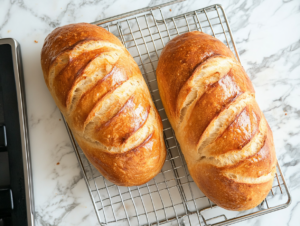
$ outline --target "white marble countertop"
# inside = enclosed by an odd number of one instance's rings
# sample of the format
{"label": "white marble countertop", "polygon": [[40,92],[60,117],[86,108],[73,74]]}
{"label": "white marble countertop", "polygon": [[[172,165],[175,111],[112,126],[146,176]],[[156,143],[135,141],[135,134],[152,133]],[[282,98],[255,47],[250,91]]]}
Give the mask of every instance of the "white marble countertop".
{"label": "white marble countertop", "polygon": [[[55,27],[76,22],[90,22],[148,6],[153,6],[166,1],[160,0],[100,0],[92,1],[78,0],[58,1],[21,0],[17,1],[0,1],[0,38],[13,37],[21,44],[25,80],[33,171],[36,218],[36,225],[44,226],[98,225],[93,207],[74,152],[59,112],[44,82],[40,64],[40,53],[44,39]],[[278,160],[288,183],[293,200],[292,204],[288,208],[243,222],[237,225],[285,225],[294,226],[299,225],[300,203],[300,58],[300,1],[283,0],[243,1],[190,0],[177,6],[176,11],[181,12],[186,12],[207,6],[216,3],[222,3],[230,23],[242,63],[255,86],[256,92],[256,98],[268,121],[273,131]],[[172,225],[178,225],[175,221]]]}

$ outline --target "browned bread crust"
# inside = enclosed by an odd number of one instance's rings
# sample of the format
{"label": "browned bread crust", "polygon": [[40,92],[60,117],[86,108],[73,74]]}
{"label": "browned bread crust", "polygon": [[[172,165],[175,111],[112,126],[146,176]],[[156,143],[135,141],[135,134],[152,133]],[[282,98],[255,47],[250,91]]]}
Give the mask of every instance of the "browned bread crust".
{"label": "browned bread crust", "polygon": [[57,28],[46,37],[41,54],[41,63],[45,81],[58,107],[63,114],[77,141],[88,159],[101,173],[106,178],[117,185],[126,186],[136,186],[146,183],[159,173],[165,161],[166,151],[163,136],[162,122],[152,100],[146,84],[136,63],[122,44],[113,34],[100,27],[85,23],[72,24]]}
{"label": "browned bread crust", "polygon": [[242,66],[236,60],[233,54],[223,43],[209,35],[196,31],[178,36],[169,42],[162,51],[156,72],[159,92],[168,117],[174,130],[184,155],[191,175],[198,186],[207,197],[218,205],[226,209],[239,211],[253,208],[262,202],[272,187],[277,161],[273,141],[272,133],[266,120],[255,100],[255,94],[252,84]]}

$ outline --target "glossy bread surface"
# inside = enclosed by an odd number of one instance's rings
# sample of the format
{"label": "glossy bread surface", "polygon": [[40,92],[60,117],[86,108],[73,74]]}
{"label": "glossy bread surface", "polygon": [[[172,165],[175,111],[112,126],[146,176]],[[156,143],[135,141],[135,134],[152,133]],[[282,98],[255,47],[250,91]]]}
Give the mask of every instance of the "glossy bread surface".
{"label": "glossy bread surface", "polygon": [[84,23],[72,24],[57,28],[46,37],[41,56],[41,62],[45,81],[58,107],[63,114],[79,145],[91,163],[109,180],[117,185],[128,186],[134,186],[146,183],[154,177],[161,169],[165,161],[166,151],[163,139],[161,119],[153,103],[146,84],[136,63],[125,48],[116,37],[101,27]]}
{"label": "glossy bread surface", "polygon": [[191,175],[198,186],[207,197],[218,205],[226,209],[239,211],[253,208],[261,203],[271,189],[276,167],[276,158],[272,134],[263,114],[256,103],[254,90],[252,84],[244,70],[231,51],[220,41],[204,33],[196,31],[178,36],[169,42],[162,51],[157,68],[157,79],[159,90],[165,110],[177,137],[184,155]]}

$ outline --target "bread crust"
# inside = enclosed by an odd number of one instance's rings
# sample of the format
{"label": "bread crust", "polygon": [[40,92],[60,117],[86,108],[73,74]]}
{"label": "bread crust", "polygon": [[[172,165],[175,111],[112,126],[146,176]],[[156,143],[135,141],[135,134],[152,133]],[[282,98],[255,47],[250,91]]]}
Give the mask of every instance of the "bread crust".
{"label": "bread crust", "polygon": [[163,138],[162,122],[153,102],[146,84],[137,64],[119,40],[111,33],[100,27],[85,23],[78,23],[57,28],[46,37],[41,54],[41,63],[45,81],[57,105],[64,116],[76,140],[89,160],[105,178],[120,186],[136,186],[146,183],[159,173],[164,163],[166,155],[166,150]]}
{"label": "bread crust", "polygon": [[195,31],[177,36],[166,45],[161,54],[156,72],[159,92],[168,117],[174,130],[184,155],[191,175],[198,186],[205,195],[216,204],[228,210],[242,211],[253,208],[262,202],[271,189],[276,168],[276,157],[271,130],[256,102],[254,89],[250,80],[243,68],[235,58],[233,54],[222,42],[211,36],[201,32]]}

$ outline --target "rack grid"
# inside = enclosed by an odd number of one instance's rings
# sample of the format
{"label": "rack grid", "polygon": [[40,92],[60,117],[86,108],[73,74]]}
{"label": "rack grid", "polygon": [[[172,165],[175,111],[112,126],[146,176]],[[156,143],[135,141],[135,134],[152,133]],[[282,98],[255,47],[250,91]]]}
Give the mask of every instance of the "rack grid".
{"label": "rack grid", "polygon": [[[285,208],[290,204],[291,198],[279,165],[277,165],[277,171],[272,189],[266,199],[257,207],[248,211],[238,212],[224,210],[213,203],[200,191],[189,174],[188,169],[173,130],[166,116],[158,91],[155,72],[160,53],[167,42],[176,36],[191,31],[201,31],[216,37],[228,46],[235,54],[236,58],[240,61],[239,55],[223,8],[218,4],[179,15],[173,15],[169,5],[183,1],[181,0],[171,2],[150,8],[146,8],[92,23],[101,26],[111,32],[122,41],[137,63],[145,79],[155,104],[163,121],[165,142],[167,149],[167,156],[166,161],[161,171],[154,179],[143,185],[135,187],[123,187],[115,185],[104,178],[89,162],[75,140],[67,124],[66,126],[87,185],[100,225],[106,225],[112,223],[116,225],[159,225],[173,221],[177,221],[178,225],[227,225]],[[165,18],[164,15],[171,15]]]}

